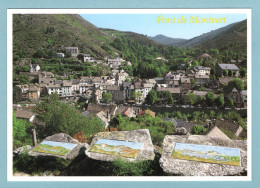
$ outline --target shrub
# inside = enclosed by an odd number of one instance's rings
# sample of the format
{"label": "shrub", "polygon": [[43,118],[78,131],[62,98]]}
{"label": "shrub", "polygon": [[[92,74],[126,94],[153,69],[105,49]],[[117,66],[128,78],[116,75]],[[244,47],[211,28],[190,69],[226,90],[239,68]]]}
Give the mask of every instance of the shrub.
{"label": "shrub", "polygon": [[204,126],[200,125],[194,125],[192,128],[192,134],[201,135],[199,134],[204,134],[207,130]]}

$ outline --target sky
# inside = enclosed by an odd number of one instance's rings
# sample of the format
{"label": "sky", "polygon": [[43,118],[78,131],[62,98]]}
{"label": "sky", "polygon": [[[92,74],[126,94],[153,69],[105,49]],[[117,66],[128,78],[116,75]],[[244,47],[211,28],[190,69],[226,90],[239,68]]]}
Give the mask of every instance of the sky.
{"label": "sky", "polygon": [[[81,14],[82,17],[91,23],[98,27],[102,28],[106,28],[118,30],[123,31],[130,31],[149,36],[155,36],[159,34],[162,34],[169,37],[175,38],[190,39],[197,36],[228,25],[232,23],[241,21],[246,19],[246,14]],[[199,18],[210,18],[208,17],[217,18],[226,18],[226,23],[178,23],[178,19],[182,17],[187,18],[187,22],[189,22],[192,15],[194,17],[199,16]],[[175,23],[157,23],[158,16],[162,16],[164,18],[175,18]]]}

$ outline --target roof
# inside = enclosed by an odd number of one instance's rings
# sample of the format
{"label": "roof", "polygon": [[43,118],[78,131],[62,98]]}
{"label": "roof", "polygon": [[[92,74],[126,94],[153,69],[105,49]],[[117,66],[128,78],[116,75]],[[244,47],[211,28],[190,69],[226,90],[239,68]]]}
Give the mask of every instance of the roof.
{"label": "roof", "polygon": [[120,86],[107,86],[107,90],[120,90]]}
{"label": "roof", "polygon": [[123,87],[127,87],[131,86],[131,82],[124,82],[123,85]]}
{"label": "roof", "polygon": [[80,80],[74,79],[73,78],[72,83],[73,85],[81,83],[80,82]]}
{"label": "roof", "polygon": [[117,108],[117,106],[113,104],[112,105],[108,105],[94,104],[88,104],[87,111],[94,112],[92,113],[97,113],[101,111],[108,112],[111,114],[109,115],[114,115]]}
{"label": "roof", "polygon": [[195,67],[199,70],[211,70],[211,68],[209,67],[197,66]]}
{"label": "roof", "polygon": [[51,83],[47,86],[50,88],[60,88],[62,86],[60,85],[61,84]]}
{"label": "roof", "polygon": [[232,77],[221,77],[220,79],[219,77],[219,82],[222,84],[229,84],[227,83],[233,79],[235,78]]}
{"label": "roof", "polygon": [[175,86],[179,85],[179,81],[177,80],[171,80],[170,82],[169,80],[169,85],[175,85]]}
{"label": "roof", "polygon": [[198,79],[209,79],[209,76],[207,75],[195,75],[195,78]]}
{"label": "roof", "polygon": [[183,127],[190,133],[192,129],[192,128],[194,125],[198,125],[198,123],[190,123],[185,121],[181,119],[175,119],[177,123],[177,126],[174,127]]}
{"label": "roof", "polygon": [[66,47],[66,49],[78,49],[78,47]]}
{"label": "roof", "polygon": [[232,90],[232,92],[238,92],[238,90],[234,87]]}
{"label": "roof", "polygon": [[42,74],[44,74],[46,76],[53,76],[55,75],[51,72],[44,72],[46,71],[42,72]]}
{"label": "roof", "polygon": [[17,110],[16,113],[16,117],[19,118],[26,119],[30,119],[35,113],[32,112],[27,110]]}
{"label": "roof", "polygon": [[221,69],[226,70],[239,70],[239,68],[234,64],[218,64]]}
{"label": "roof", "polygon": [[140,116],[144,114],[148,114],[153,117],[155,117],[155,112],[154,112],[150,110],[146,110],[142,111],[137,115]]}
{"label": "roof", "polygon": [[143,84],[144,88],[152,88],[153,86],[153,84],[149,83],[145,83]]}
{"label": "roof", "polygon": [[63,87],[71,87],[72,85],[72,81],[67,80],[63,80],[63,84],[62,82]]}
{"label": "roof", "polygon": [[163,91],[169,91],[171,93],[180,93],[180,88],[157,88],[157,91],[161,92],[160,91],[162,92]]}
{"label": "roof", "polygon": [[185,83],[190,84],[191,82],[190,83],[190,78],[181,78],[181,83],[184,84]]}
{"label": "roof", "polygon": [[189,92],[187,93],[193,93],[197,96],[205,96],[206,95],[208,91],[202,91],[192,90]]}
{"label": "roof", "polygon": [[209,54],[205,53],[201,54],[198,58],[212,58]]}
{"label": "roof", "polygon": [[214,126],[214,128],[209,131],[207,135],[208,136],[216,138],[219,138],[225,140],[230,140],[230,138],[225,134],[216,126]]}
{"label": "roof", "polygon": [[145,82],[148,83],[152,84],[156,84],[156,83],[155,79],[146,79]]}
{"label": "roof", "polygon": [[31,64],[32,67],[35,68],[40,65],[36,64]]}
{"label": "roof", "polygon": [[177,121],[173,118],[162,118],[163,121],[169,121],[173,122],[176,127],[178,125]]}
{"label": "roof", "polygon": [[30,84],[29,91],[33,91],[31,92],[35,91],[39,91],[39,85],[37,84],[38,85],[34,84]]}

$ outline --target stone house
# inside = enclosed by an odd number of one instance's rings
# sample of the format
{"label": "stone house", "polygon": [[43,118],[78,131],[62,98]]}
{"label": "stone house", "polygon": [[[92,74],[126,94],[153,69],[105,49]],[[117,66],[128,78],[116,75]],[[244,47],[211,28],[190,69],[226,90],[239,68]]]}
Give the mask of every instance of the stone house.
{"label": "stone house", "polygon": [[163,92],[168,91],[172,94],[172,96],[175,102],[178,102],[181,98],[181,89],[179,88],[157,88],[158,93],[159,92]]}
{"label": "stone house", "polygon": [[196,66],[194,69],[197,75],[202,75],[202,76],[206,75],[210,75],[211,68],[210,67]]}
{"label": "stone house", "polygon": [[78,93],[79,91],[79,86],[80,80],[76,79],[73,79],[72,82],[72,93]]}
{"label": "stone house", "polygon": [[124,101],[124,91],[123,87],[119,86],[107,86],[106,92],[111,93],[112,95],[112,102],[119,103],[125,102]]}
{"label": "stone house", "polygon": [[65,50],[66,48],[66,53],[70,53],[72,57],[77,57],[78,53],[79,53],[78,48],[79,47],[66,47]]}
{"label": "stone house", "polygon": [[126,79],[129,75],[125,72],[121,72],[117,74],[116,77],[116,78],[118,85],[122,85],[122,84]]}
{"label": "stone house", "polygon": [[134,91],[134,85],[131,84],[131,82],[125,82],[123,83],[124,93],[124,99],[131,99],[132,95]]}
{"label": "stone house", "polygon": [[230,70],[233,71],[233,76],[238,77],[239,75],[239,68],[234,64],[222,64],[218,63],[218,65],[217,63],[215,68],[216,72],[216,76],[221,77],[223,77],[223,73],[225,70],[230,71]]}
{"label": "stone house", "polygon": [[225,98],[231,98],[233,100],[234,104],[235,107],[240,108],[246,108],[247,106],[247,90],[243,90],[239,92],[235,87],[231,90],[232,89],[227,89],[225,92]]}
{"label": "stone house", "polygon": [[51,83],[49,84],[48,84],[47,88],[49,96],[50,95],[56,93],[60,96],[62,96],[62,89],[61,84]]}
{"label": "stone house", "polygon": [[15,102],[19,102],[27,99],[28,97],[29,86],[26,84],[22,85],[17,85],[13,87],[13,101]]}
{"label": "stone house", "polygon": [[68,96],[72,96],[72,81],[64,80],[63,81],[61,85],[61,96],[65,97]]}
{"label": "stone house", "polygon": [[195,75],[194,80],[195,78],[196,84],[197,85],[203,85],[209,83],[210,79],[211,78],[207,75]]}
{"label": "stone house", "polygon": [[14,113],[16,113],[16,118],[21,119],[28,120],[26,121],[33,122],[35,120],[36,114],[28,110],[18,110]]}
{"label": "stone house", "polygon": [[30,84],[28,92],[28,99],[34,102],[38,102],[40,98],[40,89],[39,84]]}
{"label": "stone house", "polygon": [[191,83],[190,78],[181,78],[181,81],[180,79],[182,93],[185,94],[189,91],[187,90],[190,90],[191,86]]}

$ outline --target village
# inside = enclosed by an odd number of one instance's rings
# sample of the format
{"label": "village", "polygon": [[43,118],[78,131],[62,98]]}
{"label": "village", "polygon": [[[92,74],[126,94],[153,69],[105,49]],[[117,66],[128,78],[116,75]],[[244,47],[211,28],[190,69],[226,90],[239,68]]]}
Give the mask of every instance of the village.
{"label": "village", "polygon": [[[110,68],[110,74],[105,76],[96,77],[92,76],[84,76],[77,79],[68,80],[68,76],[61,76],[57,79],[55,74],[51,72],[41,71],[41,67],[37,64],[30,64],[30,72],[21,72],[20,74],[28,76],[31,84],[15,85],[13,89],[13,94],[14,108],[17,109],[16,114],[18,118],[23,118],[30,117],[29,120],[36,115],[31,110],[43,97],[56,93],[64,101],[71,104],[79,105],[78,101],[81,101],[82,106],[82,114],[94,113],[104,124],[105,128],[107,128],[112,117],[120,111],[120,113],[129,117],[135,117],[142,111],[140,107],[143,109],[149,109],[149,107],[184,108],[207,108],[215,110],[219,108],[224,109],[234,109],[241,110],[247,108],[247,90],[239,90],[235,87],[226,89],[223,93],[223,89],[231,81],[240,76],[239,68],[234,64],[224,64],[218,63],[215,68],[216,74],[219,78],[218,80],[210,80],[211,67],[193,66],[191,60],[185,72],[185,64],[180,65],[177,70],[173,72],[169,72],[162,77],[158,77],[151,79],[143,79],[131,77],[120,67],[125,63],[131,66],[131,62],[127,62],[119,57],[112,59],[106,57],[106,61],[100,60],[96,60],[88,54],[80,54],[78,47],[66,47],[65,52],[78,61],[78,57],[83,57],[83,62],[93,63],[93,67],[97,64],[102,64]],[[148,99],[148,95],[152,90],[158,93],[163,93],[168,92],[168,96],[160,98],[159,103],[152,102]],[[214,101],[222,97],[224,101],[232,100],[229,105],[223,105],[220,99],[220,104],[209,104],[206,98],[211,101],[210,94]],[[65,54],[57,51],[56,58],[65,58]],[[197,58],[211,58],[209,54],[204,53]],[[158,57],[157,59],[166,61],[163,57]]]}
{"label": "village", "polygon": [[[232,176],[247,176],[247,157],[248,121],[247,111],[250,106],[247,99],[250,88],[247,72],[246,35],[246,20],[192,38],[191,40],[170,38],[161,34],[153,37],[137,33],[97,27],[79,15],[16,15],[14,19],[13,67],[12,104],[12,134],[13,176],[46,176]],[[232,35],[243,30],[241,37],[234,41]],[[190,147],[195,155],[180,152]],[[208,35],[221,42],[210,43]],[[221,157],[231,158],[231,161],[223,161]],[[208,158],[213,152],[216,157]],[[32,24],[32,29],[25,27]],[[206,155],[199,155],[204,150]]]}

